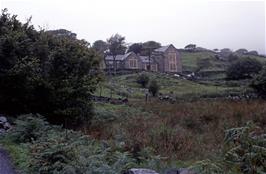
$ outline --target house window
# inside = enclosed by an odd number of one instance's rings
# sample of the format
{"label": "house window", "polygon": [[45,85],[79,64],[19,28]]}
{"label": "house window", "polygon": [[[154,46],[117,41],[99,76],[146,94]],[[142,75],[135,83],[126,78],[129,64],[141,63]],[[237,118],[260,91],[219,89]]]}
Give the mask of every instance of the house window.
{"label": "house window", "polygon": [[176,71],[176,54],[169,54],[169,67],[170,71]]}
{"label": "house window", "polygon": [[132,59],[130,60],[129,61],[129,66],[132,68],[137,68],[137,60],[136,59]]}
{"label": "house window", "polygon": [[151,66],[151,70],[153,71],[157,71],[157,66],[158,65],[154,64],[152,65]]}

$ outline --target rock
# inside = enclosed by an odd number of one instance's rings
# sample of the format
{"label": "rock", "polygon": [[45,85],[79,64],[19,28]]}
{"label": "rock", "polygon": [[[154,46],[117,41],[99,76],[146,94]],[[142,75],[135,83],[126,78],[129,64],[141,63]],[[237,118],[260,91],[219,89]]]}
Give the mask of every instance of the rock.
{"label": "rock", "polygon": [[167,171],[166,170],[166,174],[196,174],[196,173],[188,169],[182,168],[180,169],[171,169]]}
{"label": "rock", "polygon": [[0,127],[0,135],[6,132],[6,130],[5,129],[1,129]]}
{"label": "rock", "polygon": [[137,168],[134,168],[130,169],[126,172],[123,174],[160,174],[158,173],[153,170],[147,169]]}
{"label": "rock", "polygon": [[3,116],[0,116],[0,125],[2,123],[6,123],[7,122],[7,118]]}
{"label": "rock", "polygon": [[5,130],[7,130],[11,128],[11,127],[10,123],[6,122],[3,126]]}

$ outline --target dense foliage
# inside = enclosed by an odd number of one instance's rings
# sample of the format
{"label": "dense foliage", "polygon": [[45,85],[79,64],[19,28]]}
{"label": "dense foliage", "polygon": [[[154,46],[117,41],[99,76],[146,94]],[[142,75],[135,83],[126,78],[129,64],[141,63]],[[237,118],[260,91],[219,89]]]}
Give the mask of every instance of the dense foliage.
{"label": "dense foliage", "polygon": [[156,96],[158,94],[160,86],[159,88],[159,85],[156,80],[152,80],[149,85],[149,92],[154,96]]}
{"label": "dense foliage", "polygon": [[[6,144],[7,148],[14,146],[17,148],[12,152],[16,152],[20,147],[24,148],[24,153],[26,153],[29,160],[24,162],[23,168],[19,168],[20,173],[27,173],[54,174],[58,173],[73,174],[81,174],[85,173],[92,174],[114,174],[121,173],[130,167],[144,166],[152,168],[156,168],[156,161],[160,159],[155,156],[147,149],[139,153],[138,158],[135,158],[134,155],[127,151],[123,144],[113,146],[105,141],[101,142],[93,139],[78,132],[63,129],[57,126],[53,126],[49,124],[40,116],[30,115],[24,115],[18,118],[15,122],[16,125],[12,131],[3,138],[0,143]],[[21,163],[18,159],[14,159],[15,161]]]}
{"label": "dense foliage", "polygon": [[[65,30],[59,30],[54,34],[42,30],[37,32],[30,23],[30,19],[27,23],[22,23],[16,19],[16,16],[12,16],[6,12],[8,10],[3,10],[0,19],[0,110],[5,113],[14,115],[22,113],[39,113],[48,117],[50,121],[57,123],[61,123],[66,120],[71,120],[71,123],[75,124],[85,120],[89,120],[91,116],[91,104],[88,98],[94,90],[100,78],[99,63],[99,58],[93,49],[88,48],[88,43],[83,40],[76,39],[74,35]],[[62,31],[66,33],[61,36]]]}
{"label": "dense foliage", "polygon": [[262,128],[258,127],[254,123],[249,122],[245,126],[237,128],[233,128],[226,131],[225,142],[228,147],[225,156],[225,160],[232,166],[237,170],[243,172],[241,173],[247,174],[264,173],[266,170],[265,160],[266,158],[266,135]]}
{"label": "dense foliage", "polygon": [[141,74],[137,77],[137,83],[139,84],[144,88],[148,85],[149,81],[149,76],[143,73]]}
{"label": "dense foliage", "polygon": [[236,62],[231,64],[227,70],[226,74],[228,79],[232,79],[237,80],[241,79],[250,78],[255,74],[257,74],[262,68],[262,64],[258,61],[255,59],[247,58],[243,58],[236,61]]}
{"label": "dense foliage", "polygon": [[258,94],[264,98],[266,97],[266,67],[264,67],[262,71],[259,73],[260,74],[256,76],[251,84],[251,87],[255,89]]}

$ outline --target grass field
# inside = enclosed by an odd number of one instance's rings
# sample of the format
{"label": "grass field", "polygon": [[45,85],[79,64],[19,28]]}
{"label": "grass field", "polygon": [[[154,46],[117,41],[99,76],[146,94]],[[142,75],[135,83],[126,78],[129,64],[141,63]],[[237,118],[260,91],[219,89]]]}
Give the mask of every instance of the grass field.
{"label": "grass field", "polygon": [[[198,69],[199,67],[199,62],[205,59],[205,60],[208,59],[208,61],[210,64],[209,66],[202,69],[201,71],[224,71],[230,64],[231,63],[221,60],[219,60],[215,58],[215,53],[213,52],[209,52],[205,51],[203,52],[180,52],[180,55],[184,71],[194,71]],[[265,58],[258,56],[241,56],[244,57],[249,57],[257,60],[261,62],[262,63],[266,63],[266,58]]]}
{"label": "grass field", "polygon": [[95,138],[124,142],[129,149],[139,146],[140,148],[151,147],[159,154],[167,159],[188,161],[195,160],[199,160],[207,158],[214,158],[220,154],[223,146],[224,130],[229,128],[242,126],[248,121],[252,121],[262,127],[266,127],[266,102],[257,100],[248,102],[244,101],[214,100],[200,100],[193,102],[180,102],[172,104],[153,99],[147,103],[139,99],[135,99],[130,101],[128,105],[112,106],[109,104],[102,104],[95,107],[105,111],[110,114],[117,115],[117,118],[103,124],[99,123],[100,127],[96,126],[89,131]]}
{"label": "grass field", "polygon": [[[237,94],[242,93],[250,89],[245,85],[240,86],[234,85],[230,85],[232,84],[226,82],[214,83],[201,83],[180,78],[179,79],[169,75],[161,74],[150,73],[146,72],[150,79],[155,79],[160,86],[160,93],[164,95],[172,95],[173,97],[180,98],[194,97],[197,98],[204,96],[210,96],[230,94]],[[114,77],[108,82],[103,83],[102,86],[97,89],[95,95],[100,95],[100,90],[102,91],[101,94],[103,96],[110,97],[112,92],[112,96],[116,98],[128,96],[130,98],[143,98],[145,95],[145,89],[140,86],[136,81],[139,74],[135,73],[136,74],[132,74],[122,75]]]}

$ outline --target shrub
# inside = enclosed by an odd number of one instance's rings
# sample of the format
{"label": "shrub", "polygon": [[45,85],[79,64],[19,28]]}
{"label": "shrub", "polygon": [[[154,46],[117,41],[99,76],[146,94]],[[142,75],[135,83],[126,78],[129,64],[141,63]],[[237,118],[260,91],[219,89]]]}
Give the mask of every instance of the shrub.
{"label": "shrub", "polygon": [[[24,115],[15,121],[16,125],[10,134],[7,134],[5,138],[12,142],[16,147],[15,153],[11,151],[12,155],[21,152],[21,147],[26,148],[23,152],[27,152],[27,161],[20,161],[24,159],[15,159],[15,161],[20,163],[19,167],[25,167],[18,172],[23,173],[38,173],[42,174],[59,173],[75,173],[79,174],[83,173],[94,174],[114,174],[121,173],[126,170],[133,167],[142,166],[157,167],[154,162],[159,160],[158,158],[151,154],[144,153],[140,153],[138,157],[140,159],[139,164],[130,152],[123,148],[112,147],[105,142],[94,140],[87,136],[75,131],[67,130],[57,126],[50,126],[41,116],[37,117],[33,115]],[[1,139],[1,143],[6,141]],[[21,140],[18,136],[22,136]],[[10,143],[7,147],[11,147]]]}
{"label": "shrub", "polygon": [[156,80],[152,80],[149,85],[149,92],[154,96],[156,96],[158,94],[159,90],[159,86]]}
{"label": "shrub", "polygon": [[140,84],[144,89],[146,87],[149,82],[149,78],[148,75],[147,75],[143,73],[141,74],[137,77],[137,83]]}
{"label": "shrub", "polygon": [[251,174],[254,173],[261,173],[265,172],[266,168],[265,164],[266,154],[266,135],[264,131],[260,128],[253,124],[254,123],[249,122],[246,126],[237,128],[233,128],[226,131],[225,138],[225,142],[227,146],[227,151],[225,155],[225,161],[231,165],[232,167],[237,169],[243,173]]}
{"label": "shrub", "polygon": [[83,40],[79,40],[74,37],[67,37],[51,34],[48,32],[35,30],[29,21],[24,24],[17,20],[15,16],[11,16],[7,12],[7,10],[3,10],[0,19],[0,74],[0,108],[1,112],[11,115],[17,115],[21,113],[39,113],[47,117],[50,121],[61,124],[66,119],[71,120],[71,123],[76,124],[89,120],[92,116],[91,111],[92,110],[90,96],[95,91],[96,86],[100,79],[100,75],[99,64],[100,58],[94,50],[88,47],[88,43]]}
{"label": "shrub", "polygon": [[262,64],[258,61],[256,59],[246,58],[242,58],[244,59],[240,59],[234,63],[230,65],[228,69],[227,70],[226,74],[228,79],[238,80],[241,79],[250,78],[254,75],[258,73],[262,68]]}
{"label": "shrub", "polygon": [[261,72],[260,72],[258,76],[255,77],[251,84],[251,86],[258,94],[264,98],[266,97],[266,68],[265,66]]}

